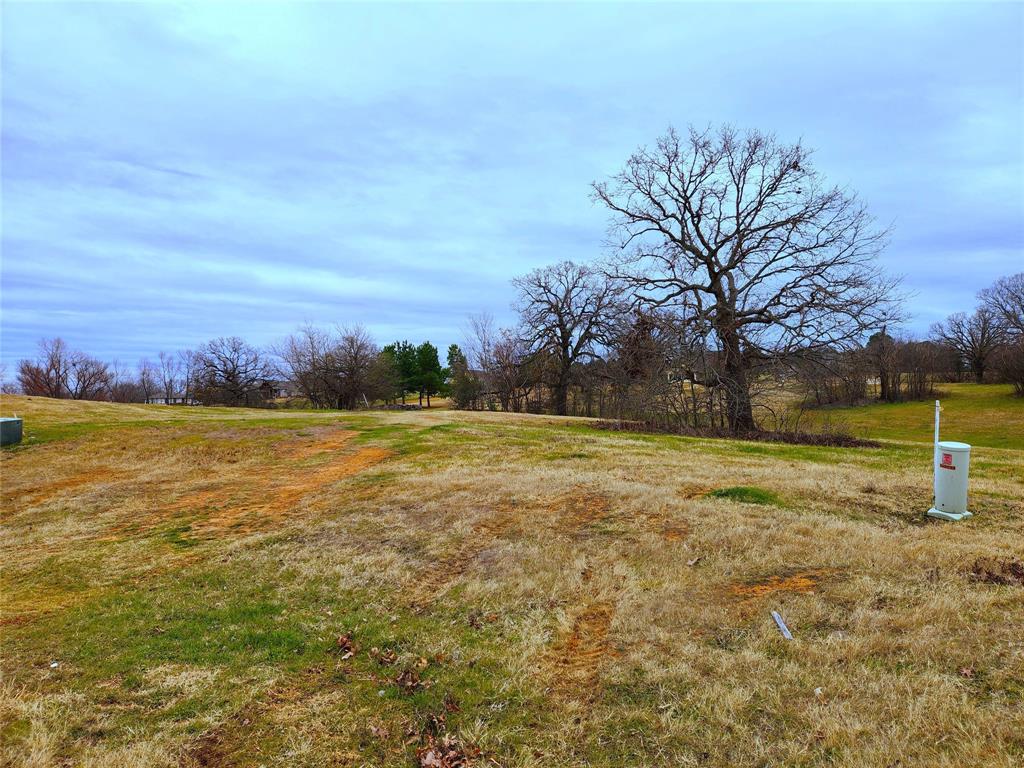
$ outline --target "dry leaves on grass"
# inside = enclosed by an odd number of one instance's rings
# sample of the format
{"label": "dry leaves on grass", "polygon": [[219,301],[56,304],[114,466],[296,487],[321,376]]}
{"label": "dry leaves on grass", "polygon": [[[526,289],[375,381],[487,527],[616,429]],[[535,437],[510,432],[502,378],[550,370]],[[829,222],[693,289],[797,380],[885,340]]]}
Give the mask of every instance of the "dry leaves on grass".
{"label": "dry leaves on grass", "polygon": [[1024,586],[1024,562],[1016,558],[978,557],[969,569],[969,577],[974,581],[994,584]]}
{"label": "dry leaves on grass", "polygon": [[491,612],[485,613],[479,610],[474,610],[469,613],[467,620],[470,626],[475,629],[482,629],[485,623],[492,624],[498,621],[499,617],[496,612]]}
{"label": "dry leaves on grass", "polygon": [[369,653],[371,658],[372,658],[379,664],[383,666],[394,664],[397,660],[398,656],[397,652],[389,648],[380,649],[376,647],[372,647]]}
{"label": "dry leaves on grass", "polygon": [[351,633],[347,633],[337,638],[332,652],[339,654],[342,660],[346,660],[353,657],[358,650],[358,648],[353,639]]}
{"label": "dry leaves on grass", "polygon": [[461,745],[457,739],[450,734],[446,734],[440,738],[429,737],[427,745],[415,750],[419,768],[468,768],[473,765],[473,760],[481,755],[479,748]]}
{"label": "dry leaves on grass", "polygon": [[410,694],[426,686],[420,676],[418,671],[411,667],[407,667],[395,678],[395,682],[402,693]]}

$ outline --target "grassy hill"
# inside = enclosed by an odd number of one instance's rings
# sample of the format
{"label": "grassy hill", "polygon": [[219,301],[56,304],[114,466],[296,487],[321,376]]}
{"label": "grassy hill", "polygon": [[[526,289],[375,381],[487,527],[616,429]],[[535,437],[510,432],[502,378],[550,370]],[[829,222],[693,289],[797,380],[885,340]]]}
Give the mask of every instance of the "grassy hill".
{"label": "grassy hill", "polygon": [[[929,405],[879,406],[843,414],[869,433],[890,440],[878,449],[817,448],[604,432],[578,421],[536,416],[444,411],[341,414],[110,405],[3,396],[0,411],[26,417],[26,444],[2,451],[2,604],[3,683],[0,689],[0,744],[6,765],[407,766],[466,755],[474,764],[511,766],[1016,765],[1023,759],[1024,593],[1011,560],[1024,552],[1024,463],[1020,406],[994,391],[960,386],[945,400],[946,436],[974,442],[970,521],[947,525],[922,516],[931,500]],[[784,641],[769,615],[780,611],[796,639]]]}

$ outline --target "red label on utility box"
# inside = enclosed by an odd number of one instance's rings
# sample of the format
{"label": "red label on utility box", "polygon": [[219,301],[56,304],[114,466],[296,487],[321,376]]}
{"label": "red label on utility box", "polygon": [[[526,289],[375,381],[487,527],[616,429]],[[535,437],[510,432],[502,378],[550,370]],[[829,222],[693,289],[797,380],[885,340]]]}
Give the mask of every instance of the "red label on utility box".
{"label": "red label on utility box", "polygon": [[947,469],[955,469],[955,466],[953,464],[953,455],[950,453],[943,453],[941,457],[940,468]]}

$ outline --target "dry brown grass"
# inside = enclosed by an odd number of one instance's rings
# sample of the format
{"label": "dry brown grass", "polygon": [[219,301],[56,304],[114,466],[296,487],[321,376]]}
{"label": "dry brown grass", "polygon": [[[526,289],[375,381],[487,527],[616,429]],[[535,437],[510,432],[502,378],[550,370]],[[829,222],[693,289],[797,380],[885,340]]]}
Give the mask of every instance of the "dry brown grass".
{"label": "dry brown grass", "polygon": [[[481,746],[486,760],[510,766],[677,765],[1012,766],[1024,755],[1024,588],[1012,579],[1024,548],[1024,482],[1019,451],[977,449],[969,524],[949,525],[924,519],[930,485],[928,452],[913,447],[836,452],[568,430],[554,418],[433,411],[396,413],[246,429],[199,412],[191,423],[114,428],[3,455],[5,633],[11,638],[0,722],[10,764],[296,765],[406,765],[431,737],[423,719],[444,714],[461,743]],[[138,687],[126,690],[118,671],[94,686],[84,659],[52,673],[32,642],[74,659],[73,644],[43,639],[75,605],[86,611],[98,597],[151,589],[157,600],[178,599],[171,575],[215,568],[263,582],[313,648],[328,649],[344,615],[360,646],[351,659],[321,654],[301,663],[229,664],[227,659],[143,662]],[[706,495],[733,485],[762,488],[780,497],[780,506],[759,506]],[[424,690],[400,695],[393,678],[418,658],[430,659]],[[311,606],[306,584],[359,600]],[[372,661],[369,644],[398,649],[392,667]],[[769,611],[780,610],[796,639],[782,640]],[[358,438],[361,428],[396,428],[387,437]],[[440,704],[449,693],[462,707],[446,710]],[[130,738],[126,706],[138,715]]]}

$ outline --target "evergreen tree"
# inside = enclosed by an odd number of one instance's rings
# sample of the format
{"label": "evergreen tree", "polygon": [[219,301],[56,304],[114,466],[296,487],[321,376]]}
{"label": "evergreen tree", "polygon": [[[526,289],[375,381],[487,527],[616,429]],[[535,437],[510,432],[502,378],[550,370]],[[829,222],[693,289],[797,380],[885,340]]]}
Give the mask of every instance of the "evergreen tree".
{"label": "evergreen tree", "polygon": [[476,409],[482,386],[480,380],[469,370],[467,358],[456,343],[449,347],[447,355],[448,369],[448,387],[454,407],[461,409]]}
{"label": "evergreen tree", "polygon": [[424,341],[415,351],[418,373],[417,379],[421,406],[424,396],[426,396],[428,409],[430,406],[430,396],[439,392],[444,384],[444,374],[439,360],[438,349],[428,341]]}
{"label": "evergreen tree", "polygon": [[382,351],[393,360],[398,373],[401,401],[405,404],[405,394],[409,391],[420,391],[420,373],[418,353],[418,349],[406,341],[389,344]]}

